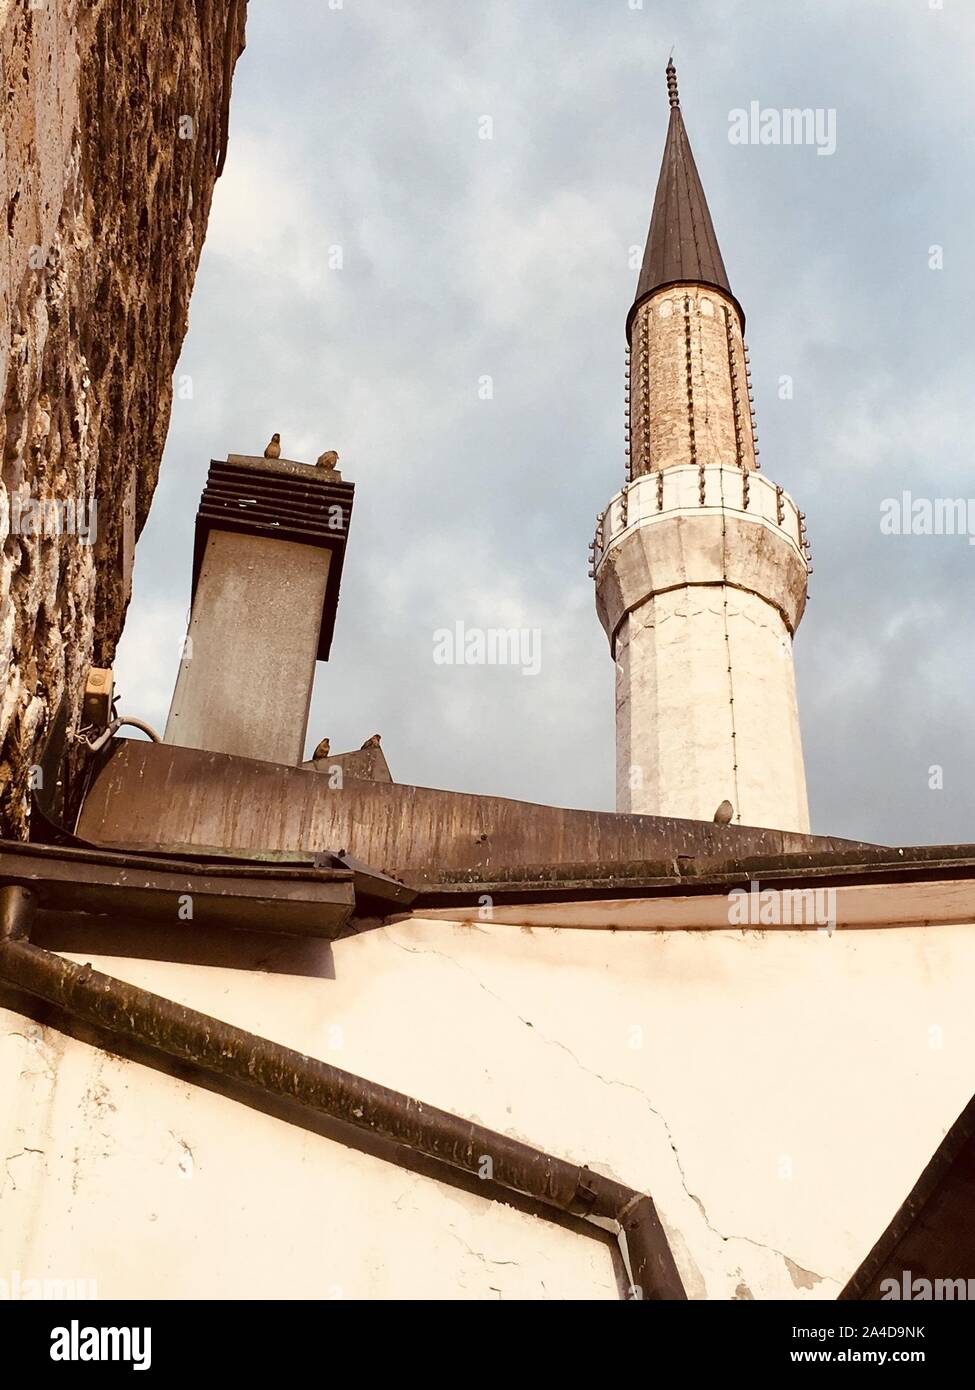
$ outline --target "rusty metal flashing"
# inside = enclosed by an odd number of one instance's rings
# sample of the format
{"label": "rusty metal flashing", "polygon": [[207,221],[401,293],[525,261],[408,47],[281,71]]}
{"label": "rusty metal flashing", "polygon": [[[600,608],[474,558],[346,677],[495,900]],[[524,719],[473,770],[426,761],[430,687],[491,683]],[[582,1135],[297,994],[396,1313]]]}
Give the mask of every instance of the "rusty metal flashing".
{"label": "rusty metal flashing", "polygon": [[351,865],[267,864],[240,861],[110,852],[106,849],[53,847],[0,840],[0,883],[31,889],[42,909],[112,916],[141,917],[151,921],[179,922],[181,905],[191,898],[194,926],[220,925],[243,929],[334,938],[345,928],[357,906],[355,874]]}
{"label": "rusty metal flashing", "polygon": [[833,850],[781,855],[760,855],[723,858],[684,855],[653,861],[589,864],[552,864],[518,868],[483,879],[471,873],[446,872],[438,883],[427,881],[420,889],[412,910],[474,905],[486,894],[497,904],[614,900],[682,896],[713,896],[759,881],[764,889],[786,889],[792,887],[851,887],[913,882],[975,880],[975,846],[926,846],[898,849],[863,845],[844,852]]}
{"label": "rusty metal flashing", "polygon": [[325,1116],[426,1156],[468,1175],[482,1173],[484,1157],[490,1157],[494,1182],[561,1212],[616,1222],[629,1261],[632,1296],[653,1300],[684,1300],[687,1296],[651,1197],[603,1175],[295,1051],[33,945],[28,936],[39,898],[30,888],[8,884],[0,888],[0,982],[50,1004],[97,1029],[129,1039],[154,1054],[162,1054],[271,1097],[293,1102],[310,1115]]}
{"label": "rusty metal flashing", "polygon": [[[216,873],[231,872],[234,866],[256,868],[278,866],[302,875],[309,870],[348,870],[355,886],[357,912],[362,898],[391,910],[410,907],[417,897],[417,889],[343,851],[255,850],[245,853],[217,846],[157,844],[150,849],[132,848],[122,845],[96,844],[71,835],[69,847],[120,864],[143,866],[161,859],[175,866],[207,866],[203,871]],[[24,848],[22,842],[0,841],[0,853]],[[67,843],[63,838],[57,845],[63,846]],[[41,849],[42,845],[36,844],[32,848]]]}
{"label": "rusty metal flashing", "polygon": [[503,875],[534,874],[536,865],[583,865],[580,877],[600,879],[617,863],[670,864],[680,854],[714,860],[820,852],[859,853],[861,846],[854,841],[755,827],[724,826],[677,818],[579,810],[399,783],[388,784],[347,779],[341,789],[314,771],[232,755],[119,739],[94,773],[77,826],[87,841],[149,851],[160,842],[190,850],[195,846],[222,844],[244,857],[269,848],[307,852],[323,845],[347,847],[363,860],[408,883],[434,890],[451,874],[470,875],[470,883],[489,882]]}
{"label": "rusty metal flashing", "polygon": [[[402,784],[351,782],[334,790],[319,773],[220,754],[121,739],[95,775],[78,825],[88,841],[140,853],[155,852],[150,835],[166,842],[168,854],[233,854],[247,861],[282,854],[301,858],[316,841],[345,845],[379,868],[368,872],[398,885],[373,914],[471,906],[485,893],[499,905],[717,895],[759,880],[764,888],[871,886],[975,878],[975,845],[888,847],[837,838],[661,817],[581,811]],[[271,805],[279,849],[259,848]],[[224,850],[188,842],[194,836],[212,841],[222,834],[233,847]],[[348,857],[330,860],[363,868]]]}

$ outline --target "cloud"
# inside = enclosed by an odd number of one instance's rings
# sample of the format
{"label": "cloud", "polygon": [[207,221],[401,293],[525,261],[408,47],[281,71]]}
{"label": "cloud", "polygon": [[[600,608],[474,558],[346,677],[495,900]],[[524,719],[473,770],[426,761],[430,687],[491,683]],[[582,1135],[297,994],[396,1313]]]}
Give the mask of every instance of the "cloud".
{"label": "cloud", "polygon": [[[683,109],[733,285],[747,310],[764,468],[807,510],[816,572],[795,653],[815,829],[885,842],[971,839],[975,750],[968,712],[975,621],[970,600],[975,549],[956,537],[881,537],[879,501],[905,488],[929,496],[973,494],[969,238],[975,190],[966,178],[967,40],[975,31],[975,15],[903,5],[825,0],[774,7],[705,0],[689,16],[685,4],[458,4],[349,0],[341,10],[294,0],[284,23],[278,6],[250,6],[247,49],[235,77],[229,161],[216,191],[180,372],[193,375],[193,399],[176,401],[159,489],[137,555],[135,596],[118,660],[126,706],[165,719],[189,595],[193,519],[210,457],[258,451],[275,428],[297,458],[335,446],[358,490],[331,662],[319,669],[309,735],[353,748],[377,728],[397,778],[597,808],[613,800],[613,668],[585,570],[594,517],[621,483],[623,463],[623,325],[635,283],[628,248],[644,240],[668,115],[661,68],[676,39]],[[430,656],[433,630],[458,619],[474,625],[540,627],[544,662],[537,678],[506,668],[438,667]],[[750,102],[837,108],[837,154],[728,144],[728,112]],[[929,791],[927,768],[945,763],[945,790]],[[945,245],[945,270],[928,269],[928,247]],[[794,377],[793,399],[778,398],[781,375]],[[481,116],[493,117],[493,139],[479,139]],[[343,248],[342,269],[329,267],[331,246]]]}

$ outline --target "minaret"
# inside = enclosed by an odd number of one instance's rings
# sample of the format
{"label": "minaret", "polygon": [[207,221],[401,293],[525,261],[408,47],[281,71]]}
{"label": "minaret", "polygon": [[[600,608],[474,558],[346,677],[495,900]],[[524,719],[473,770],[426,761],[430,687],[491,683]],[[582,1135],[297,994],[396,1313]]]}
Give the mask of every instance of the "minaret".
{"label": "minaret", "polygon": [[809,565],[803,516],[783,489],[760,474],[742,308],[732,293],[680,110],[674,63],[667,68],[670,123],[636,298],[628,315],[627,418],[628,481],[599,517],[592,552],[597,608],[616,663],[617,806],[620,811],[711,820],[722,801],[730,801],[734,823],[807,832],[809,822],[791,643],[805,606]]}

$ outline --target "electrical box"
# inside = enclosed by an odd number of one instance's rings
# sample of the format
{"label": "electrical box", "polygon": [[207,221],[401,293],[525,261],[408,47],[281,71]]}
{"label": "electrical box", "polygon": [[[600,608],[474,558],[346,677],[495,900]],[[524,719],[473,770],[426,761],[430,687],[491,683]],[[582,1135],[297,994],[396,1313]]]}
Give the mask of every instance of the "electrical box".
{"label": "electrical box", "polygon": [[85,687],[81,722],[83,727],[96,726],[102,728],[108,725],[112,717],[112,706],[114,691],[113,669],[93,667],[89,669]]}

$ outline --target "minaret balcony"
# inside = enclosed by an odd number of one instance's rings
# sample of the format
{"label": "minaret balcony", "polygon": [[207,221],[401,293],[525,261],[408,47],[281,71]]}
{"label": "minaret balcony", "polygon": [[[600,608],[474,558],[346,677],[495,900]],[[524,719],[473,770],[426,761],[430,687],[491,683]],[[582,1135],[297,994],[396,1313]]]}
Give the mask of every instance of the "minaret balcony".
{"label": "minaret balcony", "polygon": [[790,633],[796,630],[805,606],[809,566],[803,517],[792,498],[765,475],[730,465],[699,467],[684,465],[641,475],[614,497],[597,525],[592,564],[599,615],[612,644],[621,618],[655,594],[686,586],[727,584],[758,594],[780,611]]}

